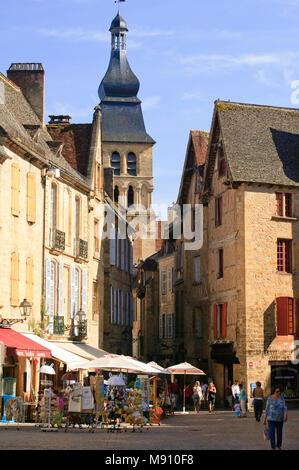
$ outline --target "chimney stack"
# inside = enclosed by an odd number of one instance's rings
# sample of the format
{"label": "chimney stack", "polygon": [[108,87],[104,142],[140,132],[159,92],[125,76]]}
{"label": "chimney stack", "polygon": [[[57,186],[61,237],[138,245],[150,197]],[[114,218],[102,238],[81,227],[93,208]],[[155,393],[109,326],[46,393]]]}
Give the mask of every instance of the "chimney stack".
{"label": "chimney stack", "polygon": [[23,94],[42,123],[44,125],[44,84],[45,76],[42,64],[40,63],[12,63],[7,73],[7,77],[18,86],[19,86]]}

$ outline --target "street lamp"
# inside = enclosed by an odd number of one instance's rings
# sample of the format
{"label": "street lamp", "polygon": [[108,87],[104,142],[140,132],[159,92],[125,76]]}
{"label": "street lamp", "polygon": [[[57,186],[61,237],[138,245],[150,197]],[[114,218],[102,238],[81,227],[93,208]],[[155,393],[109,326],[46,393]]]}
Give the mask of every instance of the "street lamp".
{"label": "street lamp", "polygon": [[86,314],[83,310],[79,310],[76,315],[78,319],[79,323],[80,323],[86,320]]}
{"label": "street lamp", "polygon": [[20,304],[19,306],[20,312],[22,316],[26,317],[30,316],[31,311],[32,307],[32,306],[29,301],[25,298]]}

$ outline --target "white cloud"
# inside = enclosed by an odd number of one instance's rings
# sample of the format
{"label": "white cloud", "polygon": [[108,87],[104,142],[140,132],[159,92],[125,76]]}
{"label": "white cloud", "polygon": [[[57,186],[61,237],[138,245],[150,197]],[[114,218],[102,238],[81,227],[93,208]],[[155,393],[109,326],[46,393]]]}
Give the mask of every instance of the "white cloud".
{"label": "white cloud", "polygon": [[299,54],[297,53],[289,52],[284,54],[259,54],[251,53],[238,56],[213,54],[209,55],[197,55],[181,57],[180,59],[180,63],[187,67],[201,68],[201,70],[215,70],[220,68],[224,69],[242,66],[246,66],[253,67],[261,65],[283,65],[285,66],[291,64],[293,60],[298,58]]}
{"label": "white cloud", "polygon": [[39,29],[40,34],[45,35],[43,36],[53,37],[57,39],[68,39],[82,41],[95,41],[110,42],[110,34],[108,33],[87,31],[79,27],[78,28],[66,29],[62,30],[52,29]]}
{"label": "white cloud", "polygon": [[142,101],[142,106],[143,110],[151,109],[152,108],[156,108],[161,99],[160,96],[154,96],[146,98]]}
{"label": "white cloud", "polygon": [[267,73],[263,70],[258,70],[254,75],[255,78],[261,83],[267,86],[271,87],[275,87],[279,86],[275,81],[268,77]]}
{"label": "white cloud", "polygon": [[184,100],[189,101],[187,100],[194,101],[201,101],[203,99],[201,94],[197,92],[184,92],[182,96],[182,100]]}

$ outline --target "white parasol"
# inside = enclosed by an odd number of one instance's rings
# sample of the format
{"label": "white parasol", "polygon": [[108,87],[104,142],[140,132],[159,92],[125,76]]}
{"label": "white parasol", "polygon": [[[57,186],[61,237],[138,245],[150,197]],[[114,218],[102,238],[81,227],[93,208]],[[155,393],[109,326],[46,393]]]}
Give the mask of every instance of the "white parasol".
{"label": "white parasol", "polygon": [[185,397],[186,379],[186,375],[206,375],[201,369],[197,368],[186,362],[185,362],[167,368],[166,370],[170,373],[176,375],[184,375],[184,383],[183,404],[183,413],[185,413]]}
{"label": "white parasol", "polygon": [[42,373],[51,375],[55,375],[56,373],[53,367],[54,365],[55,364],[48,365],[44,364],[40,367],[39,372]]}
{"label": "white parasol", "polygon": [[147,364],[153,367],[159,371],[158,373],[163,374],[169,374],[169,372],[164,368],[155,362],[153,361],[149,362]]}
{"label": "white parasol", "polygon": [[126,356],[123,355],[119,356],[129,361],[134,365],[141,368],[145,374],[150,375],[155,375],[159,373],[165,373],[167,374],[169,372],[163,372],[154,366],[149,364],[144,363],[130,356]]}
{"label": "white parasol", "polygon": [[114,354],[109,354],[92,360],[77,366],[78,369],[85,369],[83,370],[94,369],[108,370],[112,371],[115,370],[120,371],[124,371],[134,373],[138,373],[143,372],[144,374],[144,369],[138,365],[134,364],[123,356],[121,356]]}

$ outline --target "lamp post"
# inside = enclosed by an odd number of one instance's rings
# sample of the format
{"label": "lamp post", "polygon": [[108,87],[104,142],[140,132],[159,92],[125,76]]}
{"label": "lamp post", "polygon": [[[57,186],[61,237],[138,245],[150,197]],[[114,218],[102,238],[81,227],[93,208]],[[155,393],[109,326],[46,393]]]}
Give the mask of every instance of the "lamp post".
{"label": "lamp post", "polygon": [[77,312],[76,316],[78,320],[78,338],[81,340],[87,337],[87,325],[86,314],[82,309]]}
{"label": "lamp post", "polygon": [[26,300],[28,299],[24,299],[19,306],[20,313],[22,318],[3,318],[3,315],[0,314],[0,328],[10,328],[10,326],[14,324],[19,322],[23,323],[27,317],[29,317],[31,313],[32,307],[32,305]]}

